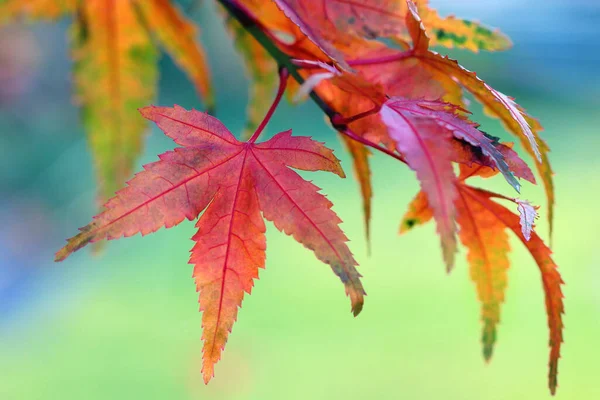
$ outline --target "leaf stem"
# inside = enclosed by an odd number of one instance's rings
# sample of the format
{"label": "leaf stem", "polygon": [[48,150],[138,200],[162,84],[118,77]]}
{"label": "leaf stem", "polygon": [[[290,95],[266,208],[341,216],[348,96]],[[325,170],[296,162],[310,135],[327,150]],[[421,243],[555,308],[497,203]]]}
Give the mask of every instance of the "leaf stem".
{"label": "leaf stem", "polygon": [[348,65],[353,66],[364,66],[371,65],[384,64],[392,62],[399,61],[409,58],[414,57],[414,50],[413,49],[387,56],[360,59],[350,60],[347,61]]}
{"label": "leaf stem", "polygon": [[407,164],[406,160],[399,154],[395,153],[392,151],[371,141],[360,136],[356,134],[347,127],[337,127],[336,129],[343,135],[347,136],[349,138],[381,152],[398,160],[406,164]]}
{"label": "leaf stem", "polygon": [[339,114],[335,115],[332,119],[332,123],[336,126],[341,125],[346,125],[356,121],[363,118],[376,114],[380,111],[381,107],[380,105],[376,105],[371,109],[349,117],[344,117]]}
{"label": "leaf stem", "polygon": [[247,142],[254,143],[258,138],[270,120],[272,116],[279,104],[285,91],[287,84],[289,73],[286,67],[281,67],[279,70],[279,85],[277,93],[275,98],[272,104],[264,118],[254,133]]}
{"label": "leaf stem", "polygon": [[[368,66],[373,65],[384,64],[392,62],[400,61],[408,58],[415,57],[415,52],[411,49],[403,52],[386,56],[369,58],[362,58],[351,60],[346,61],[348,65],[353,66]],[[299,68],[303,70],[307,70],[324,69],[324,65],[322,64],[311,62],[304,60],[295,59],[291,61]]]}

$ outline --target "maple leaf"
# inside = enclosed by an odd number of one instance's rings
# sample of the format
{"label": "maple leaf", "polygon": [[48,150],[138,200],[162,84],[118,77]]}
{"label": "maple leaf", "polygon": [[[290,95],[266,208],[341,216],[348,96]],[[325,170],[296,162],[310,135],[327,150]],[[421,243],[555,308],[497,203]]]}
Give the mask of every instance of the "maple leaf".
{"label": "maple leaf", "polygon": [[145,28],[140,22],[132,3],[128,1],[119,1],[108,7],[104,0],[90,0],[82,3],[75,21],[73,40],[74,75],[76,99],[82,105],[82,122],[86,128],[96,167],[101,203],[112,196],[122,185],[131,172],[134,161],[141,151],[142,145],[142,134],[147,127],[142,118],[133,118],[132,114],[139,108],[149,103],[154,98],[157,79],[156,64],[158,60],[158,55]]}
{"label": "maple leaf", "polygon": [[372,154],[366,146],[345,136],[341,136],[343,141],[351,156],[353,161],[353,169],[360,186],[361,193],[363,204],[363,211],[365,227],[365,233],[368,245],[370,246],[370,223],[372,211],[372,204],[373,190],[371,182],[371,169],[369,163],[369,156]]}
{"label": "maple leaf", "polygon": [[359,274],[355,268],[357,264],[346,244],[347,238],[339,227],[340,219],[331,209],[332,205],[316,186],[300,177],[292,168],[308,171],[329,171],[343,177],[344,173],[332,151],[308,137],[293,137],[289,131],[279,133],[266,142],[255,144],[256,133],[248,142],[240,142],[215,118],[195,110],[189,111],[177,106],[170,108],[150,106],[141,110],[143,116],[154,122],[181,147],[160,155],[160,161],[149,164],[105,205],[105,210],[68,242],[56,255],[57,262],[63,260],[73,252],[92,242],[154,232],[162,227],[173,227],[185,219],[192,220],[202,213],[198,221],[190,263],[194,265],[194,279],[198,288],[203,330],[203,371],[205,383],[213,376],[214,365],[220,358],[245,293],[250,293],[260,268],[264,268],[266,247],[264,218],[273,222],[277,229],[289,235],[309,249],[322,261],[330,265],[333,271],[342,281],[351,300],[354,316],[361,312],[364,293]]}
{"label": "maple leaf", "polygon": [[418,59],[432,74],[434,78],[451,85],[449,78],[472,93],[474,97],[484,105],[484,110],[489,114],[501,120],[508,130],[517,136],[525,150],[536,159],[536,165],[545,187],[548,204],[548,217],[551,235],[552,235],[555,198],[554,194],[553,173],[549,163],[548,154],[550,150],[546,143],[538,136],[542,128],[538,121],[527,114],[513,99],[494,89],[482,80],[474,73],[463,67],[456,61],[429,50],[422,44],[427,36],[413,2],[412,12],[407,13],[407,25],[414,27],[410,32],[413,43],[413,47],[410,58]]}
{"label": "maple leaf", "polygon": [[[313,41],[322,47],[331,46],[330,42],[337,45],[342,40],[332,32],[351,32],[355,35],[369,39],[382,38],[390,38],[402,41],[410,38],[405,18],[410,9],[405,0],[337,0],[323,1],[319,6],[310,0],[275,0],[281,9],[295,22],[301,26],[303,32]],[[510,39],[497,30],[492,30],[478,23],[453,17],[441,18],[437,12],[429,7],[427,1],[418,1],[418,9],[424,18],[425,26],[434,38],[432,45],[439,44],[448,47],[457,47],[474,51],[483,50],[495,51],[508,49],[511,45]]]}
{"label": "maple leaf", "polygon": [[398,151],[403,154],[409,166],[415,171],[424,191],[428,196],[441,239],[444,259],[448,272],[453,268],[456,249],[456,231],[454,201],[456,194],[454,182],[455,178],[450,159],[451,148],[450,143],[451,133],[447,130],[440,130],[438,125],[429,121],[414,117],[411,113],[404,112],[401,101],[391,99],[382,109],[380,113],[383,122],[388,128],[390,137],[396,142]]}
{"label": "maple leaf", "polygon": [[188,75],[210,108],[214,104],[208,70],[203,51],[196,39],[196,29],[177,9],[170,0],[88,0],[84,1],[68,0],[4,0],[0,5],[0,24],[22,16],[28,19],[53,19],[71,14],[75,16],[72,38],[74,64],[75,98],[82,108],[82,121],[88,135],[97,174],[99,199],[101,203],[112,196],[130,174],[134,164],[141,151],[143,134],[148,124],[137,114],[137,109],[154,100],[157,81],[158,50],[151,37],[157,39],[161,46]]}
{"label": "maple leaf", "polygon": [[[533,222],[537,214],[534,208],[528,202],[503,196],[467,185],[464,181],[472,176],[491,177],[498,173],[491,168],[479,165],[467,166],[461,165],[461,174],[456,182],[457,194],[455,202],[458,223],[460,227],[459,236],[462,243],[468,250],[467,259],[470,265],[470,275],[476,285],[479,299],[482,305],[481,317],[484,325],[482,334],[483,352],[486,361],[491,358],[496,337],[497,324],[500,320],[500,308],[503,301],[507,283],[506,273],[509,267],[508,254],[510,249],[506,229],[511,230],[527,248],[534,258],[540,270],[545,293],[550,337],[549,386],[552,394],[556,392],[558,363],[562,341],[562,315],[564,311],[561,287],[563,283],[555,263],[551,257],[551,251],[533,230]],[[411,203],[401,223],[400,233],[404,233],[415,226],[423,224],[431,220],[433,212],[425,192],[420,192]],[[516,202],[520,217],[493,200],[495,198]]]}

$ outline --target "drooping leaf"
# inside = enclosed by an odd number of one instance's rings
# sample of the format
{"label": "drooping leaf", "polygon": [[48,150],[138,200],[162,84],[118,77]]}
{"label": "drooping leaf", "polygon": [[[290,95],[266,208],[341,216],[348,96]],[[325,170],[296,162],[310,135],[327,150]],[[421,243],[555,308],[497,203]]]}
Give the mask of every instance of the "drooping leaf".
{"label": "drooping leaf", "polygon": [[[478,148],[465,141],[459,140],[454,141],[453,161],[465,165],[461,165],[461,179],[465,179],[471,176],[480,176],[485,178],[494,176],[499,172],[494,161],[488,157]],[[510,171],[518,178],[524,179],[531,183],[536,183],[533,173],[529,167],[518,155],[512,148],[512,143],[504,144],[493,141],[493,145],[502,155]]]}
{"label": "drooping leaf", "polygon": [[[535,155],[538,160],[541,158],[535,138],[528,123],[525,119],[523,112],[514,102],[511,98],[495,90],[481,80],[473,73],[467,70],[461,66],[455,61],[428,50],[428,47],[422,45],[424,41],[422,39],[425,34],[421,20],[414,7],[411,12],[407,14],[407,25],[415,28],[409,30],[413,43],[413,48],[414,56],[419,59],[427,66],[444,74],[449,75],[462,84],[478,98],[478,94],[483,95],[494,102],[500,108],[519,126],[519,134],[525,137],[530,143]],[[409,0],[409,4],[413,3]]]}
{"label": "drooping leaf", "polygon": [[83,109],[83,123],[86,129],[94,158],[98,179],[100,203],[106,202],[131,174],[134,163],[141,151],[143,133],[147,126],[145,121],[137,115],[137,109],[152,101],[157,79],[156,61],[157,55],[146,30],[139,21],[133,5],[130,1],[111,1],[109,5],[103,0],[87,0],[81,3],[75,25],[73,40],[74,74],[76,97]]}
{"label": "drooping leaf", "polygon": [[561,286],[564,283],[551,256],[552,252],[535,232],[531,232],[531,237],[528,241],[521,231],[520,218],[501,205],[491,200],[488,192],[466,186],[463,186],[462,192],[468,197],[481,205],[492,214],[515,234],[527,248],[534,258],[540,270],[545,296],[546,309],[548,317],[548,324],[550,332],[549,345],[550,349],[548,380],[551,393],[555,394],[557,386],[558,364],[563,337],[562,333],[563,329],[562,315],[564,311],[563,297]]}
{"label": "drooping leaf", "polygon": [[214,96],[211,84],[209,68],[204,51],[197,39],[197,28],[181,14],[170,0],[143,0],[136,3],[139,8],[144,19],[164,49],[170,54],[173,59],[188,75],[209,109],[214,108]]}
{"label": "drooping leaf", "polygon": [[363,205],[364,220],[367,242],[370,243],[370,225],[372,209],[372,203],[373,191],[371,181],[371,170],[369,164],[369,157],[371,154],[366,146],[345,136],[341,136],[343,141],[351,156],[353,161],[353,168],[360,187]]}
{"label": "drooping leaf", "polygon": [[186,219],[193,220],[204,210],[197,224],[198,232],[193,238],[195,242],[190,261],[194,266],[194,277],[199,291],[203,325],[204,357],[203,373],[206,383],[213,375],[214,365],[219,359],[245,293],[249,293],[260,268],[264,268],[265,252],[265,229],[260,212],[278,228],[315,253],[320,260],[328,264],[345,285],[347,295],[351,298],[353,314],[357,315],[362,308],[364,292],[354,258],[346,245],[347,239],[339,227],[341,221],[331,209],[332,205],[316,186],[300,177],[292,168],[310,171],[328,171],[344,177],[339,161],[329,149],[307,137],[293,137],[289,131],[280,133],[265,143],[239,142],[218,120],[198,111],[187,111],[175,105],[175,108],[149,107],[143,109],[141,114],[154,122],[181,147],[160,156],[160,161],[149,164],[107,203],[104,212],[98,216],[56,254],[56,260],[60,261],[90,242],[154,232],[162,227],[171,227]]}
{"label": "drooping leaf", "polygon": [[249,138],[259,124],[262,117],[266,112],[270,105],[271,94],[275,91],[277,84],[277,64],[269,55],[259,42],[246,31],[238,21],[230,17],[225,16],[225,20],[229,33],[232,37],[237,50],[243,58],[247,75],[250,81],[250,85],[246,127],[241,137]]}
{"label": "drooping leaf", "polygon": [[417,118],[403,108],[403,100],[391,98],[383,107],[380,112],[383,123],[387,126],[389,135],[396,143],[397,149],[404,157],[409,165],[416,173],[423,190],[427,194],[437,226],[437,230],[441,238],[444,259],[448,272],[453,268],[456,249],[456,231],[454,201],[456,196],[456,192],[454,183],[455,177],[450,158],[451,147],[450,142],[451,134],[448,130],[442,129],[434,122]]}
{"label": "drooping leaf", "polygon": [[[484,357],[489,361],[496,338],[496,327],[499,322],[500,305],[503,301],[506,287],[506,271],[509,266],[507,255],[509,248],[505,231],[508,227],[522,241],[534,258],[540,269],[545,293],[550,337],[549,385],[551,392],[555,394],[557,383],[557,369],[562,339],[562,315],[564,311],[561,288],[562,280],[555,264],[551,257],[551,251],[533,230],[534,208],[526,202],[468,186],[464,181],[473,176],[489,177],[498,173],[491,168],[474,165],[470,167],[461,164],[461,173],[456,184],[458,195],[456,201],[457,221],[460,227],[459,236],[463,245],[469,250],[467,258],[470,265],[472,278],[477,286],[478,294],[482,307],[482,317],[484,324],[482,339]],[[420,192],[412,202],[401,224],[401,232],[428,221],[432,213],[425,193]],[[516,203],[522,216],[517,215],[491,199],[498,198]]]}
{"label": "drooping leaf", "polygon": [[455,138],[465,141],[473,146],[480,148],[482,153],[493,161],[495,167],[499,169],[509,184],[519,191],[520,185],[509,168],[509,166],[502,153],[490,138],[477,129],[479,126],[469,121],[457,112],[457,107],[450,104],[431,101],[422,101],[405,100],[395,102],[395,107],[409,113],[425,118],[430,119],[438,124],[441,128],[449,130]]}
{"label": "drooping leaf", "polygon": [[480,204],[473,202],[459,190],[459,194],[457,202],[457,221],[460,227],[459,235],[461,242],[468,250],[467,259],[470,266],[470,276],[476,285],[479,300],[482,306],[481,311],[481,316],[483,324],[482,339],[484,358],[490,361],[497,335],[496,330],[500,320],[500,307],[504,300],[505,291],[507,286],[507,271],[509,267],[508,254],[510,249],[504,225]]}
{"label": "drooping leaf", "polygon": [[[483,104],[486,113],[501,120],[508,130],[519,138],[522,145],[529,154],[537,160],[536,165],[545,187],[548,204],[548,217],[550,229],[550,235],[552,235],[555,198],[554,194],[553,173],[549,163],[548,154],[550,150],[546,143],[538,136],[542,128],[538,121],[527,114],[513,99],[494,89],[482,80],[474,73],[464,68],[456,61],[433,52],[415,49],[414,57],[421,61],[424,67],[430,70],[435,78],[446,83],[449,76],[474,95],[477,100]],[[419,40],[417,35],[413,33],[412,40]],[[406,19],[414,19],[413,15],[409,13]]]}

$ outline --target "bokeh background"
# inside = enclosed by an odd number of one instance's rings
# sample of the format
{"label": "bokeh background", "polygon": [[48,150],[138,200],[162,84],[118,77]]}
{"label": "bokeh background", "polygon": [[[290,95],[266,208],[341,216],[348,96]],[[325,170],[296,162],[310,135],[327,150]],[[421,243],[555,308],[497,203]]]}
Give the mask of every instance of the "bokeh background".
{"label": "bokeh background", "polygon": [[[512,264],[495,355],[488,366],[481,357],[479,307],[462,250],[456,270],[449,276],[445,273],[433,224],[401,237],[397,235],[398,222],[419,185],[409,169],[379,155],[373,157],[375,199],[371,255],[364,240],[360,199],[355,181],[324,174],[310,174],[333,201],[360,265],[369,296],[362,315],[353,319],[340,282],[309,251],[268,225],[268,266],[245,303],[212,383],[206,387],[201,380],[200,316],[188,258],[193,222],[150,235],[112,242],[99,258],[84,249],[60,265],[52,262],[54,252],[95,214],[94,175],[77,109],[72,105],[67,20],[57,24],[13,25],[0,29],[0,399],[368,399],[549,399],[546,383],[548,334],[539,271],[529,254],[513,239]],[[547,127],[543,136],[551,146],[557,193],[556,225],[553,248],[566,284],[565,342],[556,399],[600,399],[600,256],[598,250],[600,175],[599,139],[600,113],[600,4],[595,0],[566,0],[485,2],[473,0],[431,0],[443,15],[453,13],[499,27],[515,41],[514,49],[503,53],[448,52],[497,88],[513,97]],[[192,13],[203,30],[202,39],[210,55],[218,97],[218,116],[236,133],[244,124],[247,83],[240,62],[216,15],[213,2],[206,1]],[[269,134],[287,129],[328,142],[350,172],[349,158],[313,103],[281,106],[269,127]],[[188,81],[167,57],[162,58],[159,104],[203,108]],[[157,154],[175,146],[156,129],[151,130],[139,165],[155,160]],[[476,106],[474,118],[492,135],[510,138],[496,121],[486,119]],[[526,184],[521,195],[545,207],[543,189]],[[547,223],[542,217],[537,230],[547,239]],[[486,184],[511,191],[500,179]]]}

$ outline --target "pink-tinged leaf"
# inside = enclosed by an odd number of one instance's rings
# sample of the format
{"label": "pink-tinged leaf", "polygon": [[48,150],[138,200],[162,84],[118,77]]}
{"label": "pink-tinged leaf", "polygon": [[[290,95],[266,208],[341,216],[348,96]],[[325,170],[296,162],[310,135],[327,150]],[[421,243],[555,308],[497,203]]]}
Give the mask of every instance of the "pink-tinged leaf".
{"label": "pink-tinged leaf", "polygon": [[495,145],[503,156],[510,170],[514,173],[515,177],[524,179],[531,183],[536,184],[536,180],[533,173],[527,164],[512,148],[513,144],[511,143],[505,144],[499,143]]}
{"label": "pink-tinged leaf", "polygon": [[[440,55],[421,46],[422,47],[414,47],[413,52],[414,57],[422,61],[427,66],[445,77],[450,76],[470,91],[481,101],[487,106],[488,101],[492,103],[494,112],[499,109],[498,115],[506,117],[516,125],[513,131],[518,135],[522,136],[528,141],[531,151],[540,163],[542,162],[542,156],[539,150],[535,135],[530,126],[522,109],[515,103],[513,99],[494,89],[486,83],[479,79],[476,74],[468,70],[461,66],[455,61]],[[420,18],[416,12],[409,12],[406,17],[407,23],[415,27],[420,27],[420,30],[412,29],[409,32],[414,43],[420,43],[421,39],[421,35],[426,35],[422,27]]]}
{"label": "pink-tinged leaf", "polygon": [[451,148],[451,134],[448,130],[440,129],[437,123],[428,119],[420,118],[409,112],[404,107],[404,100],[392,98],[382,107],[380,113],[383,123],[387,126],[389,135],[395,142],[397,149],[405,158],[408,164],[416,173],[423,190],[427,194],[437,225],[437,230],[441,238],[443,254],[448,271],[452,270],[456,248],[456,230],[454,201],[456,197],[455,178],[450,158]]}
{"label": "pink-tinged leaf", "polygon": [[195,242],[190,261],[194,266],[194,278],[198,287],[203,330],[203,375],[206,383],[214,374],[214,365],[220,358],[245,293],[250,293],[254,280],[265,263],[265,228],[261,213],[281,230],[312,250],[318,258],[329,265],[342,281],[351,300],[353,313],[357,315],[362,309],[364,292],[354,258],[347,246],[347,238],[338,225],[341,221],[331,209],[332,205],[316,186],[300,177],[292,168],[310,171],[329,171],[343,177],[344,173],[338,159],[322,144],[307,137],[292,137],[290,131],[280,133],[265,143],[240,142],[216,119],[204,113],[175,108],[149,107],[140,110],[145,117],[154,121],[165,133],[182,146],[161,155],[160,160],[147,166],[105,205],[106,210],[76,236],[68,240],[68,244],[56,254],[56,260],[60,261],[90,242],[153,232],[163,226],[168,228],[177,224],[185,218],[194,219],[205,209],[197,224],[198,232],[193,238]]}
{"label": "pink-tinged leaf", "polygon": [[[460,141],[456,141],[455,145],[453,161],[461,163],[459,180],[464,180],[472,176],[478,176],[484,178],[493,177],[499,173],[493,160],[477,151],[471,144]],[[521,178],[535,184],[536,180],[531,170],[528,166],[510,146],[504,144],[494,143],[497,150],[501,153],[509,168],[516,178]]]}
{"label": "pink-tinged leaf", "polygon": [[200,146],[204,147],[214,145],[218,147],[239,146],[240,144],[230,131],[217,119],[205,113],[194,110],[188,111],[176,105],[172,108],[151,106],[143,108],[140,111],[144,117],[155,122],[161,130],[178,144],[182,146]]}
{"label": "pink-tinged leaf", "polygon": [[211,200],[220,183],[216,178],[225,174],[228,168],[228,163],[239,156],[241,149],[237,146],[227,144],[220,146],[213,144],[206,140],[206,144],[202,143],[202,124],[196,129],[187,128],[189,133],[187,139],[181,138],[182,142],[194,147],[178,148],[160,155],[160,161],[143,166],[145,171],[139,173],[105,205],[105,211],[96,217],[93,222],[81,229],[81,233],[70,239],[67,245],[57,253],[56,260],[61,261],[73,252],[90,243],[105,239],[110,240],[134,235],[138,233],[144,235],[154,232],[162,227],[169,228],[178,224],[185,218],[191,220],[195,219]]}
{"label": "pink-tinged leaf", "polygon": [[434,121],[441,127],[450,131],[455,138],[463,140],[472,145],[480,148],[483,154],[490,158],[503,175],[509,184],[519,192],[521,186],[511,171],[503,155],[495,145],[493,141],[476,128],[479,126],[471,122],[457,113],[460,109],[450,104],[434,101],[399,99],[394,103],[396,108],[423,118],[430,119]]}
{"label": "pink-tinged leaf", "polygon": [[533,230],[535,225],[535,220],[538,216],[537,207],[532,206],[528,201],[516,199],[517,207],[518,211],[520,215],[520,223],[523,235],[525,239],[529,241]]}

